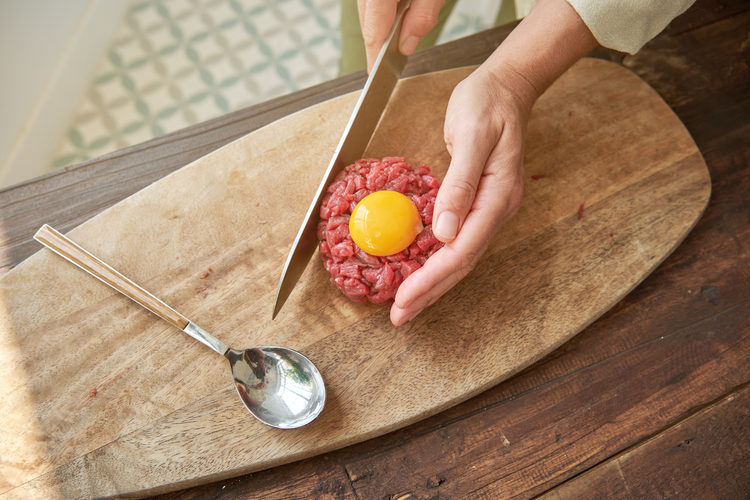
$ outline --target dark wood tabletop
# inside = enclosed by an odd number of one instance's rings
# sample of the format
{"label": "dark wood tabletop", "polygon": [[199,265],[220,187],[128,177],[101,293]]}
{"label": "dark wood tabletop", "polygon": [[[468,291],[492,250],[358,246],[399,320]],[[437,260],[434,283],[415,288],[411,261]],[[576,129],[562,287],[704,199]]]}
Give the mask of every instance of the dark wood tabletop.
{"label": "dark wood tabletop", "polygon": [[[739,0],[700,0],[634,56],[599,48],[589,55],[620,63],[651,85],[682,120],[705,158],[712,180],[712,197],[703,218],[673,254],[620,303],[562,347],[514,377],[468,401],[404,429],[318,457],[256,473],[164,495],[160,499],[333,498],[370,499],[547,498],[551,499],[640,498],[721,499],[750,498],[750,2]],[[31,237],[44,222],[66,232],[153,182],[225,144],[285,115],[364,86],[365,73],[358,73],[278,98],[0,191],[0,277],[41,247]],[[408,60],[405,76],[483,62],[515,25],[506,25],[416,54]]]}

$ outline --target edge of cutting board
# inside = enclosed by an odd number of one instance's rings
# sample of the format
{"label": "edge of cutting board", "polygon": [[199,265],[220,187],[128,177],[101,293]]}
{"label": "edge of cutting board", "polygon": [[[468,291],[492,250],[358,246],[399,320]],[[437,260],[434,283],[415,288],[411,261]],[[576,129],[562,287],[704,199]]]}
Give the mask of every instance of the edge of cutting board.
{"label": "edge of cutting board", "polygon": [[[92,432],[77,431],[58,409],[35,423],[41,429],[63,429],[80,439],[61,463],[45,462],[44,454],[55,435],[47,430],[25,455],[16,448],[19,461],[40,460],[36,473],[5,468],[1,474],[20,474],[0,498],[94,497],[152,495],[267,468],[340,448],[405,426],[468,399],[522,370],[574,336],[624,297],[678,246],[701,217],[711,195],[707,166],[685,128],[657,94],[628,70],[609,62],[587,59],[578,63],[539,100],[532,115],[526,149],[526,195],[520,213],[502,229],[473,272],[431,308],[403,328],[391,327],[386,309],[348,302],[329,287],[322,266],[309,266],[275,324],[269,321],[278,272],[314,189],[322,172],[297,171],[302,191],[285,214],[253,216],[252,195],[273,207],[273,181],[257,176],[279,168],[270,159],[298,155],[297,147],[274,136],[292,128],[295,138],[317,145],[305,160],[324,168],[358,94],[354,93],[308,108],[240,139],[174,173],[73,230],[70,236],[188,316],[201,315],[197,322],[229,344],[244,347],[273,334],[274,342],[297,349],[318,364],[329,389],[327,405],[319,420],[296,432],[265,428],[248,417],[224,377],[225,363],[200,346],[188,345],[174,330],[59,262],[45,250],[34,255],[0,280],[0,293],[12,319],[4,319],[3,357],[21,367],[31,359],[18,348],[40,330],[19,334],[17,325],[33,319],[11,292],[34,293],[37,301],[70,296],[71,303],[56,306],[67,323],[49,335],[60,342],[81,328],[92,333],[108,318],[127,331],[111,333],[104,350],[123,373],[94,400],[84,398],[99,372],[71,378],[71,394],[80,394],[79,417],[92,419]],[[402,80],[366,156],[392,155],[394,142],[433,167],[441,179],[449,160],[442,141],[442,119],[450,89],[472,69],[463,68]],[[133,382],[162,384],[156,354],[132,366],[126,361],[129,348],[144,340],[165,350],[178,348],[200,377],[202,395],[192,400],[180,386],[171,386],[146,399],[129,385]],[[23,398],[45,392],[43,375],[9,395],[11,404],[5,426],[45,416],[44,410]],[[190,197],[201,196],[230,228],[225,231],[203,223],[204,212]],[[439,128],[403,113],[416,98],[438,104],[411,114],[439,122]],[[155,261],[124,256],[121,243],[128,239]],[[80,346],[80,365],[96,368],[104,361],[89,361],[96,346]],[[239,324],[255,320],[260,327],[249,335],[234,332]],[[108,429],[106,419],[118,425],[100,445],[96,429]],[[217,282],[201,281],[199,276],[212,262]],[[136,219],[159,211],[147,230]],[[142,413],[128,414],[123,404],[136,400]],[[180,376],[186,375],[166,360],[161,369]],[[192,235],[184,228],[198,225],[208,234]],[[91,292],[81,306],[74,290]],[[592,112],[604,105],[610,106],[608,115]],[[81,323],[81,316],[95,312],[98,316]],[[255,154],[252,171],[242,167]],[[224,433],[245,437],[239,444]],[[138,337],[120,349],[112,345]],[[536,181],[528,179],[533,173],[546,176]],[[55,352],[67,346],[42,346]],[[578,217],[579,204],[585,205],[582,219]],[[183,289],[206,284],[206,290]]]}

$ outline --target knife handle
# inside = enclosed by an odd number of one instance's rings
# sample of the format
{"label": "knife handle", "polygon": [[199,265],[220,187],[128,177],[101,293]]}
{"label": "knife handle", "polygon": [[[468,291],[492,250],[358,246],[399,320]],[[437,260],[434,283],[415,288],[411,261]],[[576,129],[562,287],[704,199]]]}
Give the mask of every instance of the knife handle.
{"label": "knife handle", "polygon": [[124,295],[181,330],[185,329],[189,323],[187,319],[160,300],[85,250],[75,243],[46,224],[39,229],[34,238],[51,250]]}

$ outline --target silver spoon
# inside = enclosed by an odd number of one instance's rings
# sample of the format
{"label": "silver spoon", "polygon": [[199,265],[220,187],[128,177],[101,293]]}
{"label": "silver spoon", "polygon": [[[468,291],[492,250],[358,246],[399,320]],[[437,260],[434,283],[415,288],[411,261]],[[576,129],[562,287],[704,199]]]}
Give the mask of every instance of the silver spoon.
{"label": "silver spoon", "polygon": [[313,421],[323,410],[326,394],[324,383],[320,373],[311,361],[294,350],[278,347],[256,347],[240,351],[230,348],[134,283],[46,224],[34,235],[35,239],[56,253],[184,332],[227,358],[231,365],[236,389],[243,403],[250,413],[263,423],[281,429],[299,428]]}

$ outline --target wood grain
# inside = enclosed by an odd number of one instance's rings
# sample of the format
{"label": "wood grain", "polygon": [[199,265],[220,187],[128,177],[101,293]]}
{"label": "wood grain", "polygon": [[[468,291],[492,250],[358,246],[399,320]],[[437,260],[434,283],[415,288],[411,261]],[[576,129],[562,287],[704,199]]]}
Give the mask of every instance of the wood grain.
{"label": "wood grain", "polygon": [[[449,498],[528,498],[543,493],[560,482],[592,467],[632,443],[647,439],[672,422],[691,412],[697,399],[711,399],[730,391],[750,375],[747,369],[738,370],[740,360],[748,356],[748,306],[745,302],[738,311],[732,310],[692,327],[672,332],[660,331],[660,337],[596,363],[570,353],[555,368],[567,368],[571,362],[586,362],[569,373],[555,373],[546,384],[536,386],[533,391],[523,390],[532,379],[530,375],[516,379],[501,390],[493,391],[455,411],[461,424],[446,416],[423,423],[419,440],[394,438],[396,445],[345,463],[359,498],[377,498],[409,491],[417,498],[430,498],[426,479],[434,476],[446,478],[440,486],[440,494]],[[710,338],[703,333],[710,327],[715,329]],[[533,477],[527,473],[531,469],[537,471]]]}
{"label": "wood grain", "polygon": [[34,238],[59,255],[92,275],[160,317],[182,331],[189,324],[188,320],[158,299],[100,260],[46,224],[35,234]]}
{"label": "wood grain", "polygon": [[[643,356],[651,356],[650,345],[659,345],[661,337],[696,324],[691,336],[683,336],[669,346],[667,372],[681,375],[660,378],[659,397],[640,405],[637,397],[608,398],[608,412],[590,411],[591,428],[603,429],[566,446],[601,457],[619,456],[620,451],[649,447],[636,456],[643,476],[640,484],[695,484],[695,488],[683,488],[674,499],[745,498],[738,486],[746,483],[749,477],[744,462],[733,461],[737,442],[747,439],[736,412],[714,411],[711,432],[717,442],[701,448],[702,467],[681,468],[664,460],[670,456],[647,445],[663,431],[669,434],[675,421],[683,427],[703,415],[693,413],[717,398],[726,399],[736,394],[733,384],[748,380],[745,354],[714,359],[702,352],[706,343],[713,345],[714,352],[739,350],[750,332],[746,326],[750,310],[740,306],[750,295],[750,131],[749,93],[741,84],[750,78],[742,48],[747,37],[748,15],[732,17],[676,37],[660,37],[626,63],[637,62],[637,73],[662,93],[694,137],[708,164],[713,182],[712,200],[703,218],[681,246],[664,263],[619,304],[576,337],[516,377],[456,407],[397,432],[317,458],[164,496],[169,499],[196,499],[285,498],[284,493],[306,492],[314,499],[317,484],[308,471],[325,469],[343,486],[360,484],[357,497],[377,499],[396,495],[411,498],[446,498],[448,488],[462,488],[460,498],[487,498],[483,488],[496,481],[504,496],[534,497],[562,482],[583,479],[575,474],[600,462],[592,458],[582,468],[578,462],[554,460],[561,455],[543,455],[554,444],[538,439],[538,461],[527,464],[511,488],[502,472],[516,469],[515,462],[526,460],[514,441],[506,448],[499,432],[505,433],[505,422],[538,411],[555,386],[562,391],[577,372],[588,374],[583,383],[611,370],[634,395],[644,379],[634,376]],[[586,407],[598,392],[594,388],[585,398],[565,397],[550,411],[565,416]],[[545,421],[536,426],[530,419],[524,430],[529,436],[549,431]],[[644,429],[620,441],[621,425]],[[697,356],[707,367],[682,376]],[[478,433],[495,439],[487,446],[472,437]],[[492,443],[505,451],[501,461],[491,453]],[[353,464],[362,475],[337,473]],[[615,356],[621,360],[593,373],[600,365]],[[271,485],[284,481],[288,488],[277,494]],[[613,421],[611,413],[619,408],[621,417]],[[705,429],[704,419],[690,428]],[[380,484],[382,488],[365,488],[364,483]],[[713,2],[697,1],[696,10]],[[713,370],[717,363],[727,368],[718,373]],[[481,474],[495,467],[497,474]],[[591,492],[581,486],[582,497]],[[565,427],[556,432],[564,439]],[[435,461],[446,467],[429,467]],[[659,492],[669,497],[669,488]],[[385,472],[368,476],[369,471]]]}
{"label": "wood grain", "polygon": [[727,395],[717,402],[688,419],[682,421],[642,444],[624,452],[542,496],[542,500],[645,498],[699,498],[707,500],[737,499],[746,498],[750,489],[750,476],[747,465],[750,461],[750,388],[744,387]]}
{"label": "wood grain", "polygon": [[[247,134],[286,116],[341,95],[364,88],[367,75],[362,71],[264,102],[82,163],[68,167],[0,191],[0,277],[39,249],[32,237],[42,224],[48,223],[65,233],[110,207],[167,175]],[[464,42],[457,41],[429,49],[409,57],[403,73],[404,77],[480,63],[499,45],[517,23],[513,23],[474,35],[471,55],[467,55]]]}
{"label": "wood grain", "polygon": [[[279,121],[181,170],[120,203],[73,231],[76,240],[237,348],[271,342],[297,349],[318,364],[329,388],[329,402],[320,420],[295,433],[263,428],[249,418],[234,397],[226,368],[219,359],[90,279],[62,266],[47,252],[38,253],[0,280],[7,315],[3,319],[3,375],[16,381],[1,396],[9,403],[3,426],[18,432],[3,437],[2,477],[7,498],[59,495],[67,497],[155,493],[265,468],[339,448],[416,422],[485,390],[544,356],[608,310],[670,254],[699,218],[709,197],[710,185],[703,159],[677,118],[649,87],[622,68],[602,61],[584,60],[557,82],[539,102],[532,115],[526,157],[527,175],[544,174],[545,178],[528,182],[525,202],[517,217],[501,231],[474,272],[428,312],[404,328],[392,328],[383,308],[349,302],[330,287],[321,266],[309,268],[276,322],[269,321],[277,275],[320,174],[308,165],[325,165],[357,95],[344,96]],[[467,69],[403,81],[368,153],[374,155],[397,148],[412,162],[428,161],[442,177],[448,163],[440,125],[450,91]],[[228,431],[248,439],[237,447]],[[299,194],[283,199],[273,194],[282,190]],[[580,203],[586,203],[582,219],[577,216]]]}

